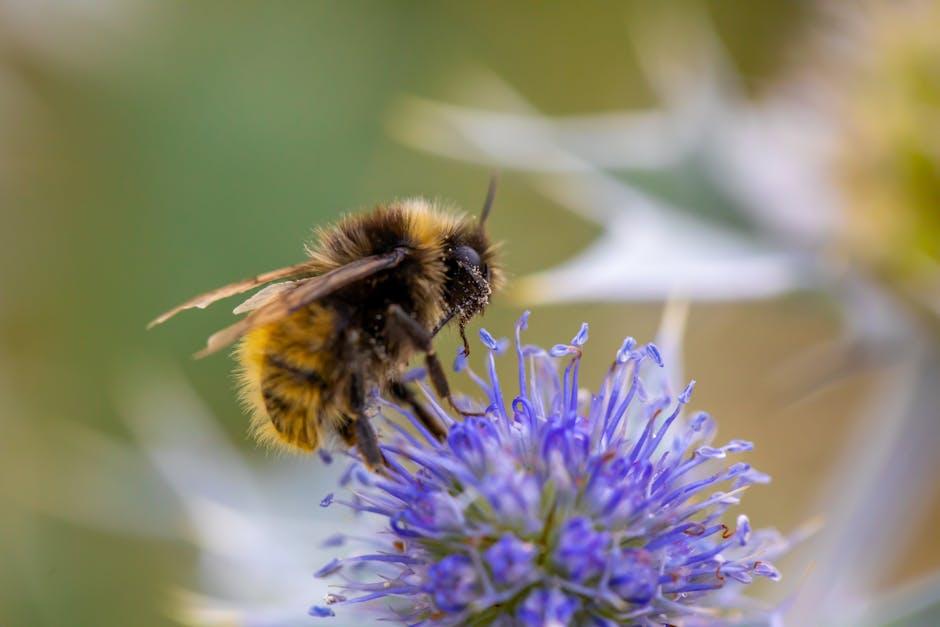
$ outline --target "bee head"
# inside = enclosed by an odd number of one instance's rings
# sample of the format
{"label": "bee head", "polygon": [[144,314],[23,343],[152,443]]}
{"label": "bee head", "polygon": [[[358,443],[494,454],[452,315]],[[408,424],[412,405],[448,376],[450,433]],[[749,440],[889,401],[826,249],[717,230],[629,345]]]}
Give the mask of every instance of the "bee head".
{"label": "bee head", "polygon": [[496,250],[485,231],[485,222],[493,203],[496,181],[494,177],[490,184],[485,204],[478,221],[464,221],[446,243],[444,260],[446,269],[444,296],[447,314],[441,326],[454,319],[458,321],[466,353],[468,350],[464,329],[466,323],[476,315],[482,313],[489,302],[491,294],[503,283],[502,273],[496,262]]}

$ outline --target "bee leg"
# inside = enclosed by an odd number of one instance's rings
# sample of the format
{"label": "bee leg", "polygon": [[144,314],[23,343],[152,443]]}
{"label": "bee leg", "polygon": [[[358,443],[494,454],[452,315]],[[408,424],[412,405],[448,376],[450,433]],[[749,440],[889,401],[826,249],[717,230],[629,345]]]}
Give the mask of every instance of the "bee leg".
{"label": "bee leg", "polygon": [[337,429],[338,433],[347,446],[351,447],[356,445],[356,437],[353,426],[354,420],[347,415],[343,414],[342,416],[344,421]]}
{"label": "bee leg", "polygon": [[380,448],[377,436],[365,411],[365,395],[362,382],[359,377],[353,377],[350,382],[349,395],[350,408],[357,414],[351,421],[351,435],[367,467],[374,472],[382,473],[388,465]]}
{"label": "bee leg", "polygon": [[410,407],[421,424],[438,440],[443,441],[446,437],[447,433],[438,420],[427,411],[424,406],[420,404],[415,395],[413,390],[404,383],[400,381],[394,381],[390,386],[389,390],[392,396],[398,401]]}
{"label": "bee leg", "polygon": [[355,434],[356,444],[368,468],[374,472],[383,473],[387,467],[387,463],[381,451],[376,434],[368,418],[363,415],[359,415],[361,416],[353,421],[353,429]]}
{"label": "bee leg", "polygon": [[446,399],[451,407],[455,411],[464,417],[476,417],[485,416],[485,412],[478,412],[468,411],[458,406],[455,401],[450,388],[442,366],[435,352],[433,350],[425,354],[426,365],[432,385],[439,396]]}
{"label": "bee leg", "polygon": [[441,398],[445,398],[453,409],[464,417],[486,415],[481,412],[469,412],[457,406],[454,399],[442,366],[433,347],[432,334],[425,329],[398,305],[393,303],[388,310],[388,318],[387,322],[391,335],[410,342],[419,350],[425,353],[425,360],[429,378],[436,392]]}

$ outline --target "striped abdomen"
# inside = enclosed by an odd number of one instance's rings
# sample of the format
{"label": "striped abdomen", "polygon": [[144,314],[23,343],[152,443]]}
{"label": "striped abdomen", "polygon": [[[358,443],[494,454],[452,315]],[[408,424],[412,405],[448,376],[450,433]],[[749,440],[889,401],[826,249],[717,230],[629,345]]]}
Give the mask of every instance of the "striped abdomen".
{"label": "striped abdomen", "polygon": [[330,430],[341,418],[334,404],[338,375],[332,345],[335,341],[334,313],[321,306],[315,305],[303,309],[276,323],[256,329],[244,337],[239,353],[242,369],[242,396],[252,409],[252,432],[263,442],[288,444],[304,450],[315,450],[321,445],[325,429]]}

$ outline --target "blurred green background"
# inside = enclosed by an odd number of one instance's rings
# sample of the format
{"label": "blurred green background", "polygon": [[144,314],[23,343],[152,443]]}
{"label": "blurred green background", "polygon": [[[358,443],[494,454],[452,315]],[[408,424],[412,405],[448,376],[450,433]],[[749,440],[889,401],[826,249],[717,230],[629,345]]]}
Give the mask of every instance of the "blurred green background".
{"label": "blurred green background", "polygon": [[[167,590],[193,585],[193,550],[179,542],[118,534],[70,522],[58,506],[76,498],[94,505],[96,494],[82,493],[69,451],[71,422],[127,439],[116,404],[124,374],[142,362],[179,368],[250,460],[270,457],[245,438],[246,421],[232,393],[231,362],[223,356],[193,363],[188,356],[230,316],[227,305],[186,315],[150,333],[143,326],[154,314],[195,293],[233,279],[298,261],[311,229],[346,211],[416,194],[445,198],[475,212],[482,201],[489,171],[421,154],[398,144],[387,134],[388,113],[405,94],[447,99],[466,71],[492,69],[548,114],[568,114],[653,105],[653,96],[639,71],[630,33],[652,12],[652,4],[616,2],[564,3],[513,2],[441,3],[359,1],[242,3],[0,3],[0,179],[3,217],[0,233],[0,562],[0,625],[170,625],[165,609]],[[693,305],[686,342],[686,370],[699,381],[696,404],[719,417],[722,435],[756,441],[752,463],[774,476],[774,484],[748,493],[746,508],[755,524],[791,529],[814,515],[814,489],[830,464],[871,375],[853,377],[798,402],[774,386],[772,365],[838,333],[839,319],[827,298],[806,294],[765,303]],[[490,230],[506,242],[506,265],[516,277],[559,262],[590,243],[597,229],[547,201],[508,172],[502,181]],[[709,4],[707,12],[750,88],[757,95],[789,64],[811,15],[806,3],[765,2]],[[624,334],[649,341],[659,322],[660,304],[545,306],[532,319],[531,341],[551,344],[573,333],[582,319],[593,325],[588,378],[599,375]],[[935,541],[910,554],[903,572],[885,573],[886,581],[906,579],[940,565],[940,547]],[[510,290],[487,313],[487,327],[505,334],[519,310]],[[141,507],[146,509],[151,488],[141,486]],[[447,336],[443,353],[451,354],[455,338]]]}

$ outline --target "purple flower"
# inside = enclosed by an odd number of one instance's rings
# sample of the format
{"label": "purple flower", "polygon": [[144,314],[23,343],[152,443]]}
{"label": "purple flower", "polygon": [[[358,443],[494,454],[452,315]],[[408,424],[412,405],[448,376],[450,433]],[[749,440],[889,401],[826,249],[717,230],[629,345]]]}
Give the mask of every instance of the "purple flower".
{"label": "purple flower", "polygon": [[462,611],[481,594],[480,577],[471,560],[463,555],[449,555],[429,568],[426,590],[432,597],[436,607],[445,612],[454,613]]}
{"label": "purple flower", "polygon": [[532,572],[533,560],[538,553],[534,544],[520,540],[515,535],[507,533],[484,553],[484,557],[495,582],[499,584],[513,584],[525,579]]}
{"label": "purple flower", "polygon": [[[736,439],[723,446],[714,445],[715,422],[706,414],[683,415],[693,385],[673,394],[668,387],[663,354],[653,345],[639,346],[630,338],[621,346],[600,385],[590,394],[580,388],[580,361],[588,335],[585,325],[570,342],[546,350],[520,342],[527,316],[516,327],[517,390],[499,381],[494,361],[508,346],[484,332],[480,334],[488,351],[488,378],[479,377],[463,359],[457,363],[482,389],[476,406],[484,415],[456,421],[428,394],[428,408],[447,422],[448,437],[443,443],[397,428],[398,436],[384,439],[383,450],[390,466],[382,477],[360,472],[358,460],[346,475],[358,482],[353,499],[336,502],[384,518],[388,530],[370,539],[370,553],[335,560],[319,571],[320,576],[341,577],[342,594],[326,600],[348,612],[363,606],[401,624],[590,625],[646,624],[719,622],[726,616],[760,620],[765,615],[756,602],[742,598],[741,590],[756,577],[780,579],[769,560],[786,545],[772,530],[752,530],[746,516],[739,516],[733,528],[721,522],[749,485],[768,482],[768,477],[741,462],[728,464],[727,457],[751,450],[752,444]],[[413,423],[411,413],[383,401]]]}
{"label": "purple flower", "polygon": [[653,554],[645,549],[629,548],[621,550],[613,557],[610,577],[608,584],[611,590],[628,603],[639,605],[644,605],[650,602],[656,594],[660,577],[657,569],[658,565]]}
{"label": "purple flower", "polygon": [[564,627],[571,624],[581,603],[577,598],[566,595],[555,588],[548,588],[540,587],[532,590],[521,604],[516,614],[517,623],[525,627]]}
{"label": "purple flower", "polygon": [[609,558],[611,539],[610,533],[603,531],[599,532],[595,530],[590,520],[584,517],[576,517],[567,521],[561,529],[557,545],[553,554],[553,558],[559,570],[565,572],[573,581],[582,582],[600,577],[603,573]]}

